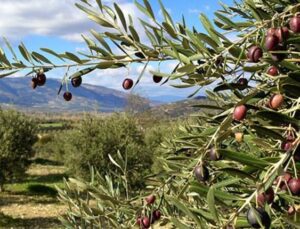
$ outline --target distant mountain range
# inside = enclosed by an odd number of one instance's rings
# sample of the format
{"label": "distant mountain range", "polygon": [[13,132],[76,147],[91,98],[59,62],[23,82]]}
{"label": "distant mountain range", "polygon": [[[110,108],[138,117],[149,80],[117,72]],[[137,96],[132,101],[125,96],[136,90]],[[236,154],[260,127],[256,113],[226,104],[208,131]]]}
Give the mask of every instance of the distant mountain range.
{"label": "distant mountain range", "polygon": [[[108,112],[123,111],[126,107],[128,103],[128,98],[129,94],[124,92],[100,86],[84,84],[77,88],[73,88],[70,84],[68,89],[73,93],[73,99],[69,102],[64,101],[63,94],[65,90],[65,85],[59,95],[57,95],[61,82],[59,80],[48,78],[45,86],[41,87],[37,87],[34,91],[31,87],[31,77],[23,78],[12,77],[10,78],[4,78],[0,79],[0,107],[17,109],[19,110],[33,112],[86,112],[94,111],[101,112]],[[149,102],[151,106],[154,110],[160,108],[154,108],[158,105],[169,104],[185,103],[186,99],[173,95],[169,95],[167,96],[155,96],[145,100]],[[203,99],[202,97],[196,98],[193,99]]]}
{"label": "distant mountain range", "polygon": [[42,87],[38,87],[34,91],[31,87],[31,78],[4,78],[0,80],[0,106],[7,108],[14,108],[31,111],[54,112],[63,112],[67,111],[72,112],[95,111],[110,112],[123,110],[126,107],[128,94],[115,90],[104,87],[84,84],[78,88],[74,88],[69,84],[69,89],[73,95],[72,101],[68,102],[64,101],[62,94],[64,93],[65,87],[64,87],[59,96],[57,93],[60,86],[60,81],[53,79],[47,79],[46,85]]}

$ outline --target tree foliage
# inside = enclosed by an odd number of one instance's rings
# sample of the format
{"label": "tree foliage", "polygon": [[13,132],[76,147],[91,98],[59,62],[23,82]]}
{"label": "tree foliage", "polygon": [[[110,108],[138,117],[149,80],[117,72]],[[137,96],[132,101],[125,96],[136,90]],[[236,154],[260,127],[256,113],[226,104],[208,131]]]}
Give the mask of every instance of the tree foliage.
{"label": "tree foliage", "polygon": [[[82,0],[77,7],[86,13],[88,17],[100,26],[106,28],[106,32],[101,33],[91,30],[92,38],[83,36],[90,50],[89,54],[83,53],[76,54],[66,53],[60,54],[48,49],[41,50],[64,61],[71,60],[73,64],[53,64],[40,54],[29,52],[23,44],[18,47],[28,65],[16,59],[11,63],[3,52],[0,58],[4,76],[20,69],[29,68],[48,70],[52,68],[82,66],[82,70],[69,75],[69,78],[78,77],[98,69],[113,68],[122,68],[133,62],[144,64],[144,70],[149,62],[159,62],[176,61],[177,65],[171,73],[152,71],[154,75],[162,77],[166,80],[181,80],[178,88],[197,87],[194,96],[203,86],[212,85],[215,89],[207,92],[207,96],[214,101],[214,105],[197,106],[200,108],[212,108],[212,113],[198,114],[198,123],[181,127],[182,135],[163,144],[161,155],[156,159],[160,161],[162,172],[148,178],[149,184],[146,190],[157,197],[155,208],[159,208],[163,215],[160,225],[169,224],[179,228],[235,228],[255,226],[268,228],[268,221],[261,217],[270,217],[272,228],[292,228],[299,227],[299,216],[288,209],[298,209],[299,197],[289,178],[282,186],[282,177],[273,183],[284,171],[297,179],[299,163],[299,70],[299,44],[298,17],[293,18],[299,11],[300,3],[296,0],[245,0],[232,6],[221,4],[222,9],[216,12],[213,23],[202,13],[199,18],[206,32],[199,32],[194,28],[187,28],[184,17],[181,22],[175,23],[160,0],[161,10],[164,18],[162,22],[158,21],[148,1],[139,2],[135,1],[136,7],[152,21],[140,20],[149,41],[143,41],[136,30],[131,15],[126,15],[116,3],[111,8],[98,0],[94,1]],[[153,209],[142,201],[144,194],[140,196],[127,196],[114,182],[115,175],[111,177],[93,176],[90,183],[72,179],[67,184],[66,190],[60,192],[62,200],[70,204],[70,212],[65,223],[77,227],[131,227],[136,224],[136,218],[152,217],[151,213]],[[275,199],[270,203],[264,202],[263,209],[256,210],[259,204],[258,197],[261,193],[265,195],[270,186],[275,191]],[[111,158],[111,163],[120,169],[120,178],[125,179],[125,157]],[[113,54],[112,46],[119,48],[123,54]],[[268,29],[277,28],[276,32]]]}
{"label": "tree foliage", "polygon": [[91,116],[83,119],[74,130],[64,134],[66,135],[63,145],[63,157],[70,174],[89,179],[90,171],[89,166],[93,166],[101,174],[105,176],[109,170],[113,173],[118,172],[118,169],[110,162],[110,158],[114,158],[119,154],[126,156],[127,164],[127,168],[126,168],[128,176],[127,180],[129,190],[136,190],[144,185],[143,177],[150,173],[152,162],[152,153],[145,143],[144,133],[134,120],[124,115],[115,115],[111,117],[96,118]]}
{"label": "tree foliage", "polygon": [[20,178],[24,173],[28,165],[28,159],[32,157],[34,153],[32,148],[34,143],[37,139],[36,134],[36,129],[34,123],[29,119],[23,115],[19,113],[12,111],[6,111],[0,110],[0,172],[0,191],[4,183],[4,182],[14,178]]}

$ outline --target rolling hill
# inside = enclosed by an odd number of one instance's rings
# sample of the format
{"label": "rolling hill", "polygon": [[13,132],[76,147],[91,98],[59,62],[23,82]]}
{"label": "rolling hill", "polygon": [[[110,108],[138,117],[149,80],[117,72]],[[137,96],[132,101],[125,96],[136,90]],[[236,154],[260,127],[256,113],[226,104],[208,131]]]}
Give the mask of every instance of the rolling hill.
{"label": "rolling hill", "polygon": [[60,86],[60,81],[53,79],[47,79],[46,86],[39,87],[34,90],[31,87],[31,78],[4,78],[0,80],[0,106],[4,108],[14,108],[26,111],[57,112],[72,112],[95,111],[107,112],[120,111],[126,107],[128,94],[115,90],[100,86],[89,85],[85,84],[78,88],[68,87],[73,94],[73,99],[69,102],[65,102],[62,96],[64,87],[60,95],[56,95]]}

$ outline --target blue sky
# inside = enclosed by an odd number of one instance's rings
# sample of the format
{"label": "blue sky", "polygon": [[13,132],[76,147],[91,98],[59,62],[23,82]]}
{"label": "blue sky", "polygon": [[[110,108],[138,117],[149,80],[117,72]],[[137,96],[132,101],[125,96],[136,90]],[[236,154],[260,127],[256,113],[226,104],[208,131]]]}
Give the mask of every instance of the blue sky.
{"label": "blue sky", "polygon": [[[25,1],[21,0],[1,0],[1,6],[2,12],[0,16],[0,34],[6,37],[15,45],[23,41],[29,50],[38,50],[42,47],[48,47],[58,52],[69,51],[85,51],[85,46],[80,37],[80,33],[87,34],[90,28],[99,29],[94,23],[89,21],[85,15],[74,6],[75,1],[71,0],[29,0]],[[165,6],[175,21],[180,21],[183,14],[189,27],[195,26],[198,30],[202,30],[199,20],[199,13],[204,12],[208,17],[213,18],[213,12],[221,8],[217,0],[162,0]],[[144,96],[152,97],[159,96],[174,96],[185,97],[191,93],[194,89],[174,89],[168,85],[164,86],[153,85],[150,74],[146,74],[140,85],[136,88],[136,92]],[[123,68],[119,70],[112,70],[98,71],[89,75],[84,78],[85,83],[95,84],[121,90],[122,81],[127,75]],[[114,1],[106,0],[102,0],[107,3],[118,2],[124,11],[133,14],[134,18],[140,17],[144,17],[143,14],[138,12],[131,0],[118,0]],[[137,78],[143,66],[131,65],[129,74],[133,79]],[[157,0],[149,0],[158,18],[162,20],[162,17]],[[62,78],[64,70],[57,70],[49,73],[49,77]],[[161,71],[169,71],[175,63],[167,63],[161,65]],[[232,4],[232,0],[226,0],[222,3],[228,4]],[[152,64],[149,69],[155,69],[158,67]]]}

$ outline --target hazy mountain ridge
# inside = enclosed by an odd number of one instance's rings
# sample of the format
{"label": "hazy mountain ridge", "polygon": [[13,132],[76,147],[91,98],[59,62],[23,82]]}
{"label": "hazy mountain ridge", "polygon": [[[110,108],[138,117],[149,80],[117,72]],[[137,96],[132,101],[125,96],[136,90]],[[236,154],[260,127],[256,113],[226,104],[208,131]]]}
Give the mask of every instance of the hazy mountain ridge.
{"label": "hazy mountain ridge", "polygon": [[109,112],[122,110],[126,107],[128,94],[120,91],[104,87],[84,84],[78,88],[74,88],[69,84],[69,89],[73,95],[73,99],[69,102],[65,102],[62,95],[65,90],[64,86],[59,96],[57,93],[60,86],[60,81],[55,79],[47,79],[46,85],[42,87],[38,87],[34,91],[31,87],[31,79],[29,78],[4,78],[0,80],[0,106],[16,108],[23,110],[31,110],[52,112],[69,111],[91,111],[95,110],[105,112]]}

